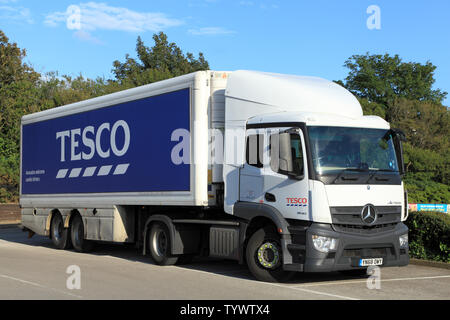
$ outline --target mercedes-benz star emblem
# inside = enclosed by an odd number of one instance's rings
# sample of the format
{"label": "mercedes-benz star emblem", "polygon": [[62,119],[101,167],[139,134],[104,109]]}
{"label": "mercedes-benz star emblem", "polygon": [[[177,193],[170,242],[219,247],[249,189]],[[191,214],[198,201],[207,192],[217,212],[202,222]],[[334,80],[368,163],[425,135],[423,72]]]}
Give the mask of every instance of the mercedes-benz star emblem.
{"label": "mercedes-benz star emblem", "polygon": [[374,206],[369,204],[365,206],[364,207],[361,213],[361,220],[367,225],[372,225],[377,219],[377,214]]}

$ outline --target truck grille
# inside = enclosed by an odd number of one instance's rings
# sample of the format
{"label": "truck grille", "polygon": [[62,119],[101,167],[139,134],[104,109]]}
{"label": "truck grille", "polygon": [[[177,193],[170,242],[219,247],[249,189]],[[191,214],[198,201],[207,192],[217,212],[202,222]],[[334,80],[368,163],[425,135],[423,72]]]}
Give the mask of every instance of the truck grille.
{"label": "truck grille", "polygon": [[361,218],[361,213],[364,207],[330,207],[332,217],[333,227],[336,231],[341,232],[361,234],[375,234],[394,230],[397,223],[401,222],[401,206],[379,206],[375,208],[377,215],[377,219],[373,225],[366,225]]}
{"label": "truck grille", "polygon": [[394,248],[390,247],[385,247],[383,248],[365,248],[351,249],[347,249],[343,251],[343,256],[346,257],[384,257],[388,255],[395,255],[395,251]]}

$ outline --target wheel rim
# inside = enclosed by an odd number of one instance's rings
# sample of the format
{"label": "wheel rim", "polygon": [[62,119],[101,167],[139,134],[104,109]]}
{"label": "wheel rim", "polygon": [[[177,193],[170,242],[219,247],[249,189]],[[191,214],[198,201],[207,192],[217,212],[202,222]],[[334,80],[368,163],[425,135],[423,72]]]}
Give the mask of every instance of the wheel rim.
{"label": "wheel rim", "polygon": [[258,249],[256,253],[256,260],[259,266],[268,269],[272,270],[278,268],[281,263],[279,246],[274,242],[269,241],[262,244]]}
{"label": "wheel rim", "polygon": [[166,252],[167,252],[168,242],[167,236],[165,232],[164,231],[159,229],[155,233],[153,237],[152,242],[153,251],[159,256],[165,256]]}

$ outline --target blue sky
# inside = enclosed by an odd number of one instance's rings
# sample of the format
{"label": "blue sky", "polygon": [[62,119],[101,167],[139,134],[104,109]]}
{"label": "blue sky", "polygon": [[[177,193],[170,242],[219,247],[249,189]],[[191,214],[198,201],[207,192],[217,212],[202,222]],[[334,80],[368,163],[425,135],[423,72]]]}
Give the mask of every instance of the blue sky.
{"label": "blue sky", "polygon": [[[437,66],[435,87],[450,93],[450,0],[419,1],[351,0],[340,1],[330,0],[305,1],[301,0],[163,0],[129,1],[120,0],[104,1],[72,1],[0,0],[0,27],[11,40],[27,50],[27,60],[40,72],[57,71],[61,74],[76,75],[80,73],[93,79],[98,76],[111,77],[112,61],[117,60],[123,61],[126,53],[135,56],[136,39],[139,34],[148,46],[153,46],[152,35],[159,31],[163,31],[186,52],[203,52],[214,70],[231,70],[245,69],[316,76],[332,80],[344,79],[348,71],[343,66],[345,60],[355,54],[399,54],[404,61],[425,62],[429,60]],[[366,11],[370,5],[376,5],[380,10],[381,28],[369,30],[366,22],[373,14]],[[69,29],[67,23],[69,6],[76,6],[81,12],[81,25],[72,24]],[[450,106],[448,97],[445,104]]]}

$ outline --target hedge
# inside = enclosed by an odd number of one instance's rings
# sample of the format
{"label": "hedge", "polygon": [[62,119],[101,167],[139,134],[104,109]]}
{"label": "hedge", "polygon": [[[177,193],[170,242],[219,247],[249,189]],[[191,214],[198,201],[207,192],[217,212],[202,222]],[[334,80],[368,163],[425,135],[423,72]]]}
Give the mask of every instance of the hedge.
{"label": "hedge", "polygon": [[448,214],[437,212],[411,212],[406,222],[409,229],[409,249],[410,257],[421,259],[448,262],[450,262],[450,215]]}

